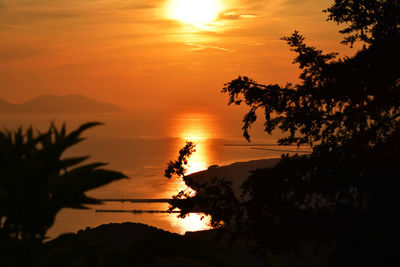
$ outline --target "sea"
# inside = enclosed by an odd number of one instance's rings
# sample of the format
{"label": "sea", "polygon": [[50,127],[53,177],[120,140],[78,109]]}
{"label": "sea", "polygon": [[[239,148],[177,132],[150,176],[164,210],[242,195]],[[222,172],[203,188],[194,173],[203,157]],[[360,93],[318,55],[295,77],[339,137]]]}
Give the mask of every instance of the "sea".
{"label": "sea", "polygon": [[[177,158],[179,150],[189,141],[196,143],[196,150],[189,160],[188,174],[206,169],[212,165],[225,165],[241,161],[279,157],[283,152],[255,149],[241,136],[241,117],[239,113],[220,113],[203,111],[162,112],[142,111],[104,114],[0,114],[0,126],[2,130],[13,130],[21,127],[26,128],[30,126],[40,131],[46,131],[52,122],[59,127],[65,123],[68,131],[74,130],[81,124],[91,121],[103,122],[103,125],[95,127],[84,132],[85,140],[71,148],[63,157],[90,155],[86,163],[95,162],[108,162],[106,168],[122,172],[130,178],[114,182],[102,187],[89,191],[87,195],[101,199],[149,199],[170,198],[187,187],[179,177],[168,179],[164,177],[164,171],[169,161]],[[134,213],[130,210],[168,210],[168,203],[103,202],[103,204],[93,205],[83,210],[64,208],[57,214],[54,225],[49,229],[47,235],[50,240],[64,233],[78,232],[76,231],[109,223],[135,222],[149,225],[172,232],[183,234],[187,231],[193,231],[209,229],[209,217],[195,213],[181,219],[174,213]],[[262,125],[257,125],[253,131],[255,138],[251,144],[275,144],[276,137],[265,134],[262,130]],[[128,212],[100,212],[96,210],[124,210]]]}

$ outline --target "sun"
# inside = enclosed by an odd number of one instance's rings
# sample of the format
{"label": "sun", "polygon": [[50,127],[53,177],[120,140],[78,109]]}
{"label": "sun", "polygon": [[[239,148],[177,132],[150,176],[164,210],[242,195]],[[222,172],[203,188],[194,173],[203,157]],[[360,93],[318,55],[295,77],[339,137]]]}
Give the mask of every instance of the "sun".
{"label": "sun", "polygon": [[215,20],[217,17],[220,10],[218,0],[171,0],[169,6],[169,18],[188,24],[201,27]]}

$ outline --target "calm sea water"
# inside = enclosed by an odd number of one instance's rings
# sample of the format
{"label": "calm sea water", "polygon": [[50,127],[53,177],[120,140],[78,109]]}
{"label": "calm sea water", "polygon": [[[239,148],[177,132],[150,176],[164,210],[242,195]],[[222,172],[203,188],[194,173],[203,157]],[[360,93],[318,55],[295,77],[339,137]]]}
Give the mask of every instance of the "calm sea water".
{"label": "calm sea water", "polygon": [[[245,143],[240,132],[240,117],[235,117],[198,112],[190,113],[186,112],[164,115],[139,112],[139,113],[103,114],[84,115],[80,114],[60,114],[56,115],[42,114],[0,114],[0,126],[10,129],[31,125],[40,130],[44,130],[49,127],[50,122],[60,125],[65,122],[69,131],[88,121],[99,121],[106,124],[87,131],[84,135],[87,139],[67,152],[65,156],[90,155],[88,162],[95,161],[107,162],[110,169],[121,171],[127,175],[129,179],[118,181],[92,191],[87,194],[99,198],[169,198],[186,187],[179,179],[167,179],[163,177],[167,161],[176,159],[179,149],[185,145],[187,139],[197,144],[197,150],[190,159],[189,173],[205,169],[209,166],[214,164],[223,165],[239,161],[264,158],[279,157],[281,152],[254,150],[248,147],[234,146],[223,146],[228,143]],[[208,228],[207,218],[203,219],[201,215],[193,214],[184,219],[177,218],[177,214],[144,214],[122,213],[97,213],[94,209],[147,209],[164,210],[168,208],[168,204],[139,204],[112,202],[94,206],[87,210],[64,209],[57,215],[55,223],[48,233],[49,237],[53,238],[62,233],[70,232],[107,223],[134,222],[144,223],[173,232],[180,233]],[[274,143],[274,138],[259,134],[255,142]]]}

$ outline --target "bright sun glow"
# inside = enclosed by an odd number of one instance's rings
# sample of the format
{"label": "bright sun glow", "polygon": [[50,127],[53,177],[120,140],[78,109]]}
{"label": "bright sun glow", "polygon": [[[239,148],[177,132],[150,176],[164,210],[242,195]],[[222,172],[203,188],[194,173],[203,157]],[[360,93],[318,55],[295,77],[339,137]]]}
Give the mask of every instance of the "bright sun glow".
{"label": "bright sun glow", "polygon": [[178,219],[180,224],[182,228],[181,232],[183,233],[187,231],[194,231],[207,230],[212,228],[210,226],[211,218],[212,217],[201,214],[193,213],[191,213],[183,219]]}
{"label": "bright sun glow", "polygon": [[205,25],[213,21],[217,18],[220,8],[217,0],[171,0],[169,7],[169,16],[173,19],[189,24],[200,27]]}

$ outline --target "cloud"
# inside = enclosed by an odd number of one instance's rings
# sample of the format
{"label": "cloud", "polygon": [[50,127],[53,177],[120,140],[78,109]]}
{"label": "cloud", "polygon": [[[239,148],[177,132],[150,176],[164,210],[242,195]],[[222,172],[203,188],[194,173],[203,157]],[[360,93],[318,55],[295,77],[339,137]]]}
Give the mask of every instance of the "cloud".
{"label": "cloud", "polygon": [[72,13],[56,12],[36,12],[29,15],[37,19],[59,19],[72,18],[77,17],[77,15]]}
{"label": "cloud", "polygon": [[6,3],[5,5],[8,7],[23,7],[27,8],[35,6],[48,6],[46,7],[52,6],[56,6],[62,4],[68,3],[68,0],[56,0],[52,1],[48,0],[0,0],[0,2]]}
{"label": "cloud", "polygon": [[116,0],[112,1],[106,0],[0,0],[0,2],[10,2],[10,6],[27,8],[32,7],[39,7],[43,8],[56,7],[68,7],[79,6],[84,8],[91,7],[106,7],[110,9],[132,10],[137,9],[149,9],[157,7],[165,0],[154,0],[150,1],[146,0],[136,0],[132,1]]}
{"label": "cloud", "polygon": [[228,10],[219,14],[218,17],[219,20],[237,20],[247,18],[251,18],[256,17],[256,14],[254,14],[247,12],[231,9],[233,10]]}
{"label": "cloud", "polygon": [[131,4],[122,6],[117,9],[126,10],[134,10],[151,9],[155,8],[158,6],[155,4],[150,4],[144,3],[140,4],[134,3],[136,4]]}
{"label": "cloud", "polygon": [[283,2],[283,5],[297,5],[306,3],[310,1],[311,0],[287,0]]}
{"label": "cloud", "polygon": [[170,19],[149,19],[145,20],[137,20],[134,22],[138,24],[140,23],[144,23],[150,25],[152,25],[163,28],[173,28],[180,27],[182,24],[178,21]]}
{"label": "cloud", "polygon": [[52,33],[56,33],[67,34],[70,32],[55,30],[43,28],[31,27],[18,25],[12,24],[4,24],[0,23],[0,29],[3,28],[13,29],[25,31],[34,31]]}
{"label": "cloud", "polygon": [[47,53],[47,51],[42,49],[22,48],[14,48],[16,49],[12,49],[0,50],[0,62],[8,61],[12,61],[19,60],[35,56],[41,55]]}
{"label": "cloud", "polygon": [[185,44],[189,46],[191,46],[194,48],[191,50],[197,51],[209,49],[221,51],[226,52],[233,52],[235,51],[225,48],[216,46],[208,45],[199,44],[187,42]]}
{"label": "cloud", "polygon": [[56,67],[55,69],[65,71],[82,71],[87,70],[88,67],[90,67],[90,64],[81,64],[75,63],[77,64],[64,64]]}
{"label": "cloud", "polygon": [[331,0],[287,0],[281,3],[281,12],[284,16],[293,17],[302,17],[306,20],[308,20],[312,17],[315,17],[311,19],[320,19],[321,15],[323,15],[322,11],[329,7],[331,4]]}
{"label": "cloud", "polygon": [[264,10],[266,5],[267,5],[272,2],[269,0],[242,0],[241,5],[245,7],[246,7],[247,10],[257,11]]}

